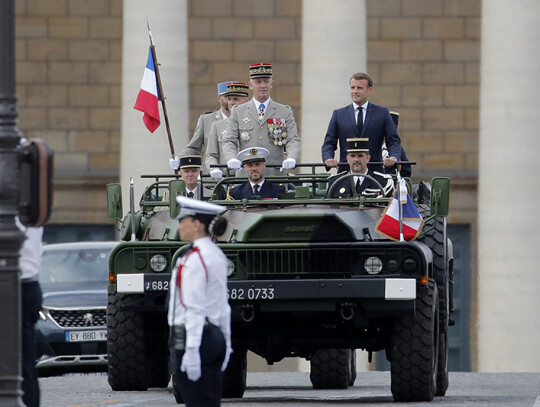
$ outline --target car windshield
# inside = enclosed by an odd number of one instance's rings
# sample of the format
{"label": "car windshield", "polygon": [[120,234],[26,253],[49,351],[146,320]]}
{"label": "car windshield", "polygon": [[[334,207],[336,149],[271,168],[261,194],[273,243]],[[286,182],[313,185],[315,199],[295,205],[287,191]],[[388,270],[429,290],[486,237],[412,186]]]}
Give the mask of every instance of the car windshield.
{"label": "car windshield", "polygon": [[43,251],[42,268],[39,278],[41,284],[45,284],[67,282],[79,282],[102,281],[106,282],[108,279],[108,258],[111,248],[108,247],[104,248],[85,248],[54,250]]}

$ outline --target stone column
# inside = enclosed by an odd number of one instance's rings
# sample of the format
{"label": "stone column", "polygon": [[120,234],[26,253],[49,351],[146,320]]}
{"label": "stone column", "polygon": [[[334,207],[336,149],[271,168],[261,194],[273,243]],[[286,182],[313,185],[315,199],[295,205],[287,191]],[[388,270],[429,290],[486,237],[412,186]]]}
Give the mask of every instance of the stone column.
{"label": "stone column", "polygon": [[[366,51],[366,0],[339,0],[335,1],[319,0],[303,1],[302,20],[302,135],[302,162],[322,162],[321,148],[333,110],[351,103],[349,92],[349,80],[352,74],[359,71],[366,71],[367,62]],[[357,371],[367,370],[367,352],[357,352]],[[299,366],[300,370],[309,371],[309,363],[302,360]],[[324,171],[324,167],[318,170]]]}
{"label": "stone column", "polygon": [[175,152],[179,153],[188,141],[188,55],[187,4],[186,0],[164,0],[152,5],[143,0],[125,0],[123,14],[122,102],[122,133],[120,175],[124,199],[124,208],[128,207],[126,197],[129,197],[129,178],[133,176],[135,183],[135,198],[136,204],[148,180],[141,180],[140,174],[172,174],[167,162],[171,157],[164,117],[160,101],[161,125],[154,133],[150,133],[143,124],[141,112],[133,109],[140,87],[148,55],[149,45],[147,17],[151,25],[166,103]]}
{"label": "stone column", "polygon": [[366,0],[339,0],[335,1],[317,0],[303,1],[302,28],[302,143],[302,162],[322,162],[321,147],[333,110],[351,103],[348,82],[353,73],[366,70]]}
{"label": "stone column", "polygon": [[540,92],[540,77],[537,72],[540,61],[540,26],[536,18],[540,13],[540,3],[536,0],[520,0],[510,3],[505,0],[484,0],[482,5],[481,94],[479,162],[478,241],[479,268],[478,289],[478,370],[491,372],[538,371],[540,364],[540,351],[538,344],[540,321],[538,314],[540,307],[538,253],[540,238],[540,217],[538,211],[540,196],[540,181],[538,96]]}

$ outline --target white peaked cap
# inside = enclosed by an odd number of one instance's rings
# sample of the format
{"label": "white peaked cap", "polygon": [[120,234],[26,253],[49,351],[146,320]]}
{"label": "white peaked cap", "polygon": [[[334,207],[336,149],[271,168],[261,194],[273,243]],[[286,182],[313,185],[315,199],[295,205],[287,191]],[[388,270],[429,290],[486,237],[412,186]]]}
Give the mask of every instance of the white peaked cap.
{"label": "white peaked cap", "polygon": [[204,201],[193,199],[180,195],[176,197],[176,200],[180,206],[180,212],[177,219],[181,219],[186,216],[209,215],[216,215],[220,214],[227,209],[223,206]]}

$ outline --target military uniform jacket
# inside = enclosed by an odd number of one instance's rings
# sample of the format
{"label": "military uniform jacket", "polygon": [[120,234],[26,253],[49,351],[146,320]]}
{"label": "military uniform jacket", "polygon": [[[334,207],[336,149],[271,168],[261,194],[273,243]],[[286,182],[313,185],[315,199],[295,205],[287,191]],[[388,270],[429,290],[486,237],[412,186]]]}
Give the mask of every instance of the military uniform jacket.
{"label": "military uniform jacket", "polygon": [[[375,197],[380,195],[389,196],[393,193],[394,187],[392,179],[389,175],[385,175],[377,172],[373,172],[368,170],[367,174],[376,179],[385,191],[381,191],[378,185],[374,181],[369,178],[365,177],[356,192],[359,194],[371,196]],[[329,191],[332,185],[336,184],[333,189],[331,198],[345,198],[354,196],[354,177],[348,177],[338,182],[339,178],[352,172],[343,172],[329,178],[327,191]]]}
{"label": "military uniform jacket", "polygon": [[261,199],[278,198],[280,193],[285,192],[284,187],[268,181],[269,180],[265,180],[259,192],[260,197],[254,197],[253,190],[249,181],[245,183],[230,189],[229,194],[232,198],[237,200],[246,199]]}
{"label": "military uniform jacket", "polygon": [[[300,156],[301,141],[297,133],[297,127],[291,107],[278,103],[270,99],[263,121],[259,119],[258,110],[252,100],[246,103],[233,107],[227,125],[227,132],[223,140],[223,149],[226,163],[229,159],[236,158],[237,152],[250,147],[263,147],[269,150],[269,155],[266,160],[267,164],[274,164],[281,165],[285,158],[294,158],[298,163]],[[266,168],[266,175],[280,175],[279,168],[273,169]],[[286,157],[284,154],[286,149]]]}
{"label": "military uniform jacket", "polygon": [[203,155],[203,147],[207,147],[208,139],[212,125],[214,122],[223,120],[223,114],[220,110],[210,113],[205,113],[199,116],[193,137],[181,152],[180,156],[191,155]]}
{"label": "military uniform jacket", "polygon": [[227,164],[227,160],[225,158],[222,147],[222,142],[223,138],[227,131],[227,126],[228,118],[223,120],[213,122],[211,130],[208,137],[208,142],[206,148],[206,152],[204,161],[208,172],[209,172],[213,169],[209,165],[216,164]]}
{"label": "military uniform jacket", "polygon": [[168,313],[168,322],[170,326],[177,325],[185,325],[186,331],[186,347],[199,347],[205,322],[207,321],[219,327],[223,333],[225,338],[230,338],[230,309],[227,297],[227,260],[224,254],[208,236],[194,240],[192,249],[179,259],[173,270],[169,287],[170,291]]}

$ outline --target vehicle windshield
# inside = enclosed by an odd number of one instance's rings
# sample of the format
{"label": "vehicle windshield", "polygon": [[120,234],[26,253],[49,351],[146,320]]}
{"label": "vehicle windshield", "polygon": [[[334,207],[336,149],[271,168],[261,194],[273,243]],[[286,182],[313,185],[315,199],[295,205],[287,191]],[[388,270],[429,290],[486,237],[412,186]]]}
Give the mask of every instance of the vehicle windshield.
{"label": "vehicle windshield", "polygon": [[54,250],[43,251],[42,268],[39,278],[41,284],[46,284],[68,282],[106,282],[108,279],[108,258],[111,248],[85,248]]}

